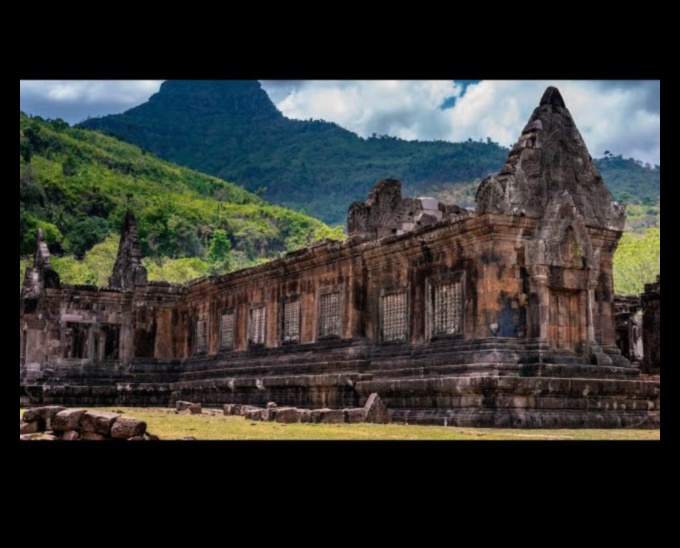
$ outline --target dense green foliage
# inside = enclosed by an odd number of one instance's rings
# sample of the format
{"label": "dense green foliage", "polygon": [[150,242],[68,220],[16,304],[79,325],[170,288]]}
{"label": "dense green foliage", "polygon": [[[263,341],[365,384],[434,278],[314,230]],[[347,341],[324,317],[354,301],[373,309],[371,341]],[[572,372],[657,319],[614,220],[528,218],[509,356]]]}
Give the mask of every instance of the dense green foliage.
{"label": "dense green foliage", "polygon": [[256,264],[301,247],[321,238],[343,239],[342,227],[331,228],[304,214],[268,204],[261,198],[239,187],[210,176],[160,160],[134,146],[90,130],[71,128],[61,120],[45,120],[20,113],[20,257],[35,253],[38,228],[42,228],[53,258],[53,265],[66,282],[105,285],[116,253],[119,230],[128,206],[136,214],[143,256],[148,257],[150,278],[184,281],[189,274],[222,273],[228,270]]}
{"label": "dense green foliage", "polygon": [[[107,132],[174,162],[229,180],[263,196],[272,202],[306,212],[329,223],[343,223],[351,201],[364,200],[374,183],[383,178],[401,179],[405,196],[419,196],[449,193],[458,186],[471,183],[499,170],[510,150],[489,140],[458,143],[407,141],[393,137],[375,135],[365,139],[332,123],[319,120],[304,121],[287,119],[279,112],[257,81],[166,81],[149,101],[122,114],[86,120],[82,126]],[[605,157],[596,161],[604,179],[616,200],[647,206],[659,205],[660,168],[606,153]],[[456,203],[467,206],[473,205],[474,192],[471,199]],[[642,221],[653,226],[654,219]]]}
{"label": "dense green foliage", "polygon": [[370,189],[379,179],[392,177],[402,180],[404,195],[421,195],[424,186],[469,181],[498,170],[507,154],[507,150],[493,142],[412,142],[386,136],[375,136],[365,139],[332,123],[318,120],[303,121],[287,119],[278,111],[257,81],[167,81],[149,101],[122,114],[90,119],[82,123],[83,127],[102,130],[172,161],[235,182],[275,203],[300,210],[331,223],[344,223],[347,208],[352,201],[365,199]]}
{"label": "dense green foliage", "polygon": [[644,292],[644,284],[655,282],[657,276],[660,272],[660,230],[652,227],[642,234],[624,233],[620,241],[614,257],[614,285],[616,294],[638,295]]}

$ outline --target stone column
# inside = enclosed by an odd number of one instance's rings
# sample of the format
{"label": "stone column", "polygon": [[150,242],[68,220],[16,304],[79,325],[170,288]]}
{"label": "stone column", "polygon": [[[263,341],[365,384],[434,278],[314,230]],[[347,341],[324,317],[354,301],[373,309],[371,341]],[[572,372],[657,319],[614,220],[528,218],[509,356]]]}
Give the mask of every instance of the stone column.
{"label": "stone column", "polygon": [[[535,266],[533,275],[530,278],[530,297],[529,301],[530,313],[529,312],[530,323],[529,330],[530,336],[544,339],[548,339],[549,305],[549,292],[547,286],[548,278],[546,265]],[[535,294],[537,298],[531,298]]]}

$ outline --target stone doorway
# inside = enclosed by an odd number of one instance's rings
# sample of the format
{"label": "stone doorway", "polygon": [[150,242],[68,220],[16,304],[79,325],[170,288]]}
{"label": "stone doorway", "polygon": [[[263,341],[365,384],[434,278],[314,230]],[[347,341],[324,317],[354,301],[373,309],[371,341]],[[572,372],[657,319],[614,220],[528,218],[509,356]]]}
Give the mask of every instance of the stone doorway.
{"label": "stone doorway", "polygon": [[585,339],[585,305],[582,292],[578,291],[550,290],[550,299],[548,333],[548,337],[553,348],[577,352],[582,349],[582,344]]}

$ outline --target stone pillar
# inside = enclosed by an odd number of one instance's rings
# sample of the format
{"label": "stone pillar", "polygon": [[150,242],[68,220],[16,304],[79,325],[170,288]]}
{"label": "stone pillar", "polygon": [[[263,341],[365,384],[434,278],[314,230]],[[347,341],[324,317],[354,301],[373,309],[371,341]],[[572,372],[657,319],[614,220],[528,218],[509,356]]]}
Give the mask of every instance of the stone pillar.
{"label": "stone pillar", "polygon": [[549,306],[549,292],[547,287],[548,277],[546,265],[535,266],[534,274],[530,277],[529,324],[529,331],[530,337],[548,339]]}

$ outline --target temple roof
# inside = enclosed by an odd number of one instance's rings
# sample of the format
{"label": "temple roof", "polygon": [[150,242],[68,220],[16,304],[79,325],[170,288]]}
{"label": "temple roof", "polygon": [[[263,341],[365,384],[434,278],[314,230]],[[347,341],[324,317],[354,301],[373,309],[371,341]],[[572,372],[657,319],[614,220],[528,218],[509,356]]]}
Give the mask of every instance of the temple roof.
{"label": "temple roof", "polygon": [[548,87],[508,156],[499,174],[487,177],[479,186],[476,198],[478,213],[493,212],[511,214],[516,213],[539,217],[543,217],[550,203],[556,200],[563,200],[565,190],[584,219],[587,225],[622,230],[625,223],[625,208],[612,201],[612,197],[604,182],[558,89],[554,87]]}

